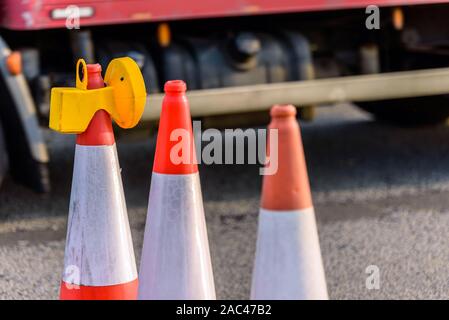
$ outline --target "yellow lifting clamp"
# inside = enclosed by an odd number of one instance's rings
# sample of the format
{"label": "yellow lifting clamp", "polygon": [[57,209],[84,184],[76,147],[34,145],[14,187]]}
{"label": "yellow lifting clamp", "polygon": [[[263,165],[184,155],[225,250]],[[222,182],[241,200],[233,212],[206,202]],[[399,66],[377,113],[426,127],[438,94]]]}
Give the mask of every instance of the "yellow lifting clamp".
{"label": "yellow lifting clamp", "polygon": [[[87,74],[87,65],[83,59],[78,60],[76,71],[76,88],[52,88],[51,92],[50,111],[50,120],[49,127],[54,130],[63,133],[80,133],[85,131],[96,111],[102,109],[108,112],[116,123],[123,128],[132,128],[137,124],[143,113],[146,100],[146,92],[144,80],[140,70],[135,61],[128,57],[124,57],[113,59],[108,65],[104,79],[106,87],[97,89],[87,90],[88,79]],[[84,75],[81,80],[79,73],[81,67]]]}

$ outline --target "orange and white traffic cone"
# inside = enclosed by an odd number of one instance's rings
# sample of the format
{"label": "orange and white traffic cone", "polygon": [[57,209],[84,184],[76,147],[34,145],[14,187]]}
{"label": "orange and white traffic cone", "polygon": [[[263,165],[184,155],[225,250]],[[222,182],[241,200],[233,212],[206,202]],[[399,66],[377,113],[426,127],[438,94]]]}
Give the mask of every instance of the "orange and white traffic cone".
{"label": "orange and white traffic cone", "polygon": [[[83,125],[73,131],[78,133],[76,144],[65,253],[63,278],[60,287],[60,300],[137,299],[138,278],[119,165],[110,114],[102,109],[108,101],[114,105],[111,109],[113,114],[117,114],[114,110],[122,101],[111,102],[121,94],[115,95],[112,76],[125,78],[122,85],[132,89],[133,85],[129,83],[125,65],[129,65],[137,72],[133,63],[129,60],[123,65],[116,65],[116,74],[105,77],[112,87],[106,90],[101,74],[100,64],[84,65],[85,88],[68,90],[64,88],[57,88],[52,91],[52,113],[60,112],[61,117],[54,116],[49,125],[53,128],[59,128],[61,132],[68,132],[73,129],[73,119],[64,118],[66,113],[88,111],[92,106],[80,105],[79,102],[85,99],[98,104],[93,108],[94,114],[85,130],[82,129]],[[58,94],[65,96],[65,98],[57,99]],[[98,89],[90,91],[85,89]]]}
{"label": "orange and white traffic cone", "polygon": [[189,106],[185,95],[186,85],[183,81],[176,80],[167,82],[164,88],[166,94],[163,101],[158,133],[149,200],[149,204],[145,232],[139,275],[139,299],[177,299],[181,300],[202,299],[216,299],[215,290],[200,184],[198,169],[196,159]]}
{"label": "orange and white traffic cone", "polygon": [[[278,130],[278,170],[272,175],[265,175],[263,181],[261,206],[259,218],[256,253],[251,292],[251,299],[328,299],[327,290],[319,243],[315,218],[299,126],[295,118],[296,112],[295,107],[288,105],[284,106],[276,105],[271,110],[271,121],[268,130]],[[267,153],[276,152],[274,145],[275,141],[268,140]]]}

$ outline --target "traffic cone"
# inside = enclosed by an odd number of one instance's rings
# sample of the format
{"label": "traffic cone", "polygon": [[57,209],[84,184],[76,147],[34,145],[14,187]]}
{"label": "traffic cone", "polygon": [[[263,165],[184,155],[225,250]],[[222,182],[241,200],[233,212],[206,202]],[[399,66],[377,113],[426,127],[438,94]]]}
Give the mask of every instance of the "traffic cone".
{"label": "traffic cone", "polygon": [[[106,75],[109,89],[104,87],[100,64],[83,65],[84,71],[84,86],[77,84],[77,88],[54,88],[52,92],[51,113],[51,127],[63,132],[74,131],[78,133],[76,144],[64,263],[64,271],[60,287],[60,300],[128,300],[137,298],[138,279],[133,247],[115,142],[110,114],[101,108],[105,108],[118,115],[116,108],[123,105],[143,107],[140,102],[135,106],[135,99],[127,101],[120,99],[125,86],[130,90],[125,95],[130,96],[129,92],[134,92],[135,84],[128,81],[143,81],[143,77],[131,80],[130,74],[126,72],[128,67],[139,74],[138,68],[131,59],[112,61]],[[86,129],[81,132],[83,125],[66,116],[72,111],[79,112],[82,119],[90,118],[84,112],[95,111]],[[123,78],[121,87],[114,89],[117,77]],[[84,99],[90,100],[90,105],[80,103]],[[80,127],[73,129],[73,122]],[[120,123],[126,128],[132,125]],[[133,108],[130,112],[136,112],[137,108]],[[64,95],[60,100],[57,95]],[[139,86],[139,96],[142,94]],[[85,89],[97,89],[91,91]]]}
{"label": "traffic cone", "polygon": [[[315,218],[299,126],[295,118],[296,112],[295,107],[288,105],[284,106],[276,105],[271,110],[271,122],[268,127],[269,130],[276,129],[278,133],[278,170],[272,175],[265,175],[263,181],[261,206],[259,217],[256,253],[251,292],[251,299],[328,299],[326,284],[319,243]],[[276,152],[274,145],[275,141],[268,140],[267,153]]]}
{"label": "traffic cone", "polygon": [[[189,106],[185,95],[186,85],[183,81],[167,81],[164,88],[166,93],[162,105],[149,199],[149,203],[139,275],[140,280],[138,297],[143,300],[150,299],[162,300],[167,299],[185,300],[198,299],[216,299],[215,290],[208,241],[198,169],[196,159]],[[182,155],[182,159],[177,158]]]}

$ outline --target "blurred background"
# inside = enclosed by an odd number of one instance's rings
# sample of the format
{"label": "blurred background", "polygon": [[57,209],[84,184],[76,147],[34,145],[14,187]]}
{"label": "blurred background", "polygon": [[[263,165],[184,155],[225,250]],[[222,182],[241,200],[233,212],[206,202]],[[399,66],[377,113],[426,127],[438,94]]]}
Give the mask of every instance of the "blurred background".
{"label": "blurred background", "polygon": [[[298,109],[330,297],[334,299],[391,299],[448,298],[448,207],[449,171],[445,169],[449,159],[449,106],[448,29],[445,20],[449,10],[449,1],[414,0],[380,1],[349,0],[333,1],[291,0],[257,0],[217,2],[157,0],[25,1],[2,0],[0,15],[0,267],[0,299],[56,299],[62,271],[75,137],[48,131],[50,88],[75,85],[75,64],[78,58],[105,66],[115,57],[130,56],[137,62],[144,76],[148,97],[142,123],[134,130],[116,130],[117,143],[131,227],[138,262],[142,243],[158,121],[164,82],[171,79],[183,79],[187,84],[192,116],[201,121],[204,128],[264,127],[269,121],[269,106],[279,103],[294,104]],[[255,244],[261,182],[258,165],[200,165],[200,172],[218,299],[248,299]],[[374,265],[380,270],[380,287],[372,290],[366,286],[367,268]]]}

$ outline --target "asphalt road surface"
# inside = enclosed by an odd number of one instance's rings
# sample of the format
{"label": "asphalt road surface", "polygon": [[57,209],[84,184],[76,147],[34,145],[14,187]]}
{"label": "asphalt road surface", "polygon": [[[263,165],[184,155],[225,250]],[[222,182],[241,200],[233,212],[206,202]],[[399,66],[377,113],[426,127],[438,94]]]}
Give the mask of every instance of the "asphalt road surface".
{"label": "asphalt road surface", "polygon": [[[301,125],[318,223],[318,227],[330,298],[336,299],[449,299],[449,127],[409,129],[399,128],[373,122],[369,116],[348,105],[319,108],[316,122]],[[37,195],[8,179],[2,187],[0,194],[0,299],[57,299],[62,268],[74,148],[74,137],[51,137],[51,177],[54,191],[48,196]],[[221,299],[248,299],[254,251],[261,180],[256,165],[216,165],[200,167],[203,194],[217,295]],[[138,263],[140,259],[155,140],[146,139],[129,142],[118,142],[118,146],[129,215]],[[379,267],[380,289],[366,289],[366,268],[371,265]]]}

